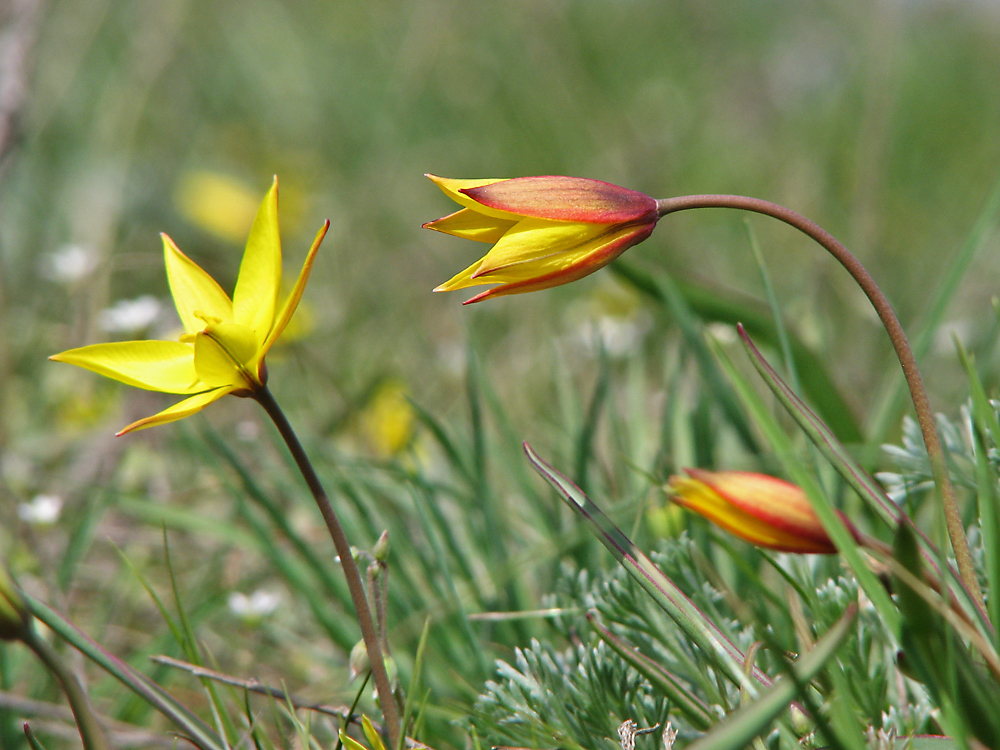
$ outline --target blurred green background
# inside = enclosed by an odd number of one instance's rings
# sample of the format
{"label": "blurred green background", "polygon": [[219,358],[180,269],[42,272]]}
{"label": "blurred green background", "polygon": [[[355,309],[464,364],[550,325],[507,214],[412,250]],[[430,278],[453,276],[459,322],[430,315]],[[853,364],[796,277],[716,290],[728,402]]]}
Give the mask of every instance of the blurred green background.
{"label": "blurred green background", "polygon": [[[907,329],[919,330],[928,304],[1000,177],[1000,3],[897,0],[825,3],[608,0],[513,0],[509,2],[204,0],[11,0],[3,10],[2,115],[11,128],[0,172],[0,538],[26,584],[95,623],[112,622],[111,640],[124,650],[142,644],[140,622],[156,621],[107,540],[141,562],[160,555],[159,512],[191,510],[173,525],[191,529],[199,513],[219,512],[220,480],[201,466],[200,431],[209,423],[249,445],[261,433],[251,404],[230,398],[188,423],[115,439],[114,430],[171,402],[46,360],[50,353],[107,339],[170,336],[174,326],[158,234],[164,231],[230,290],[252,213],[275,173],[279,175],[286,275],[292,277],[321,221],[332,221],[289,345],[269,358],[274,391],[317,452],[346,461],[391,461],[417,429],[405,395],[447,424],[466,424],[469,351],[506,417],[505,436],[530,440],[571,462],[566,413],[583,414],[602,362],[594,342],[601,341],[647,435],[656,435],[675,332],[669,318],[607,270],[568,287],[463,308],[464,292],[432,295],[430,290],[473,261],[485,247],[419,229],[454,208],[422,174],[471,177],[565,174],[602,179],[662,197],[692,193],[742,193],[780,202],[819,222],[855,252],[887,292]],[[862,294],[829,257],[787,227],[759,218],[752,221],[792,331],[817,354],[865,435],[895,369],[889,344]],[[763,291],[741,216],[713,210],[668,217],[627,262],[707,291],[714,300],[759,312]],[[995,363],[991,303],[1000,269],[994,237],[974,256],[928,355],[928,385],[940,409],[963,392],[949,334],[985,348],[980,363]],[[229,538],[221,550],[194,535],[183,538],[184,566],[212,572],[216,608],[227,590],[268,580],[268,565]],[[63,519],[53,527],[35,527],[18,509],[41,494],[63,499]],[[546,587],[542,577],[526,593],[496,607],[537,605]],[[115,598],[133,597],[130,625],[115,624]],[[247,656],[229,663],[239,669],[262,656],[247,631]],[[121,495],[134,498],[131,512],[115,504]],[[305,681],[318,667],[299,663]]]}

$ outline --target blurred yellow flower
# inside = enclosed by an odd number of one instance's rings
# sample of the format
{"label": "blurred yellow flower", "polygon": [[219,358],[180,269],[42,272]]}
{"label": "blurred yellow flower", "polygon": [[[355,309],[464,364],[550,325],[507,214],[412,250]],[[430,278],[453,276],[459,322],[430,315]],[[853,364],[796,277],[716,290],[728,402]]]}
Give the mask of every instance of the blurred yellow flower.
{"label": "blurred yellow flower", "polygon": [[232,299],[220,288],[216,281],[177,248],[169,236],[163,235],[166,270],[175,305],[184,329],[179,341],[129,341],[91,345],[53,355],[50,359],[73,364],[140,388],[190,396],[166,410],[125,427],[117,435],[190,416],[227,394],[246,396],[260,391],[266,383],[265,355],[287,326],[300,300],[320,244],[329,226],[327,221],[316,236],[297,281],[283,306],[277,306],[281,281],[281,251],[278,220],[278,183],[276,177],[253,221]]}
{"label": "blurred yellow flower", "polygon": [[579,279],[599,269],[651,234],[658,220],[657,202],[645,194],[596,180],[561,176],[525,177],[505,180],[491,179],[463,180],[426,175],[448,196],[464,207],[459,211],[422,226],[468,239],[495,244],[484,257],[433,291],[447,291],[494,283],[498,285],[469,299],[466,304],[497,296],[545,289]]}
{"label": "blurred yellow flower", "polygon": [[403,382],[392,380],[380,384],[360,416],[360,424],[363,435],[376,454],[382,457],[394,456],[408,446],[412,436],[415,416],[413,408],[407,398],[407,388]]}
{"label": "blurred yellow flower", "polygon": [[675,503],[698,513],[727,531],[754,545],[779,551],[799,553],[835,553],[836,549],[809,503],[805,493],[797,486],[777,478],[752,472],[730,471],[714,472],[696,469],[685,469],[690,477],[674,476],[668,480],[667,492]]}
{"label": "blurred yellow flower", "polygon": [[175,199],[179,212],[187,219],[197,226],[227,240],[240,241],[254,217],[258,205],[257,194],[243,183],[229,176],[211,171],[198,170],[185,174],[176,190]]}

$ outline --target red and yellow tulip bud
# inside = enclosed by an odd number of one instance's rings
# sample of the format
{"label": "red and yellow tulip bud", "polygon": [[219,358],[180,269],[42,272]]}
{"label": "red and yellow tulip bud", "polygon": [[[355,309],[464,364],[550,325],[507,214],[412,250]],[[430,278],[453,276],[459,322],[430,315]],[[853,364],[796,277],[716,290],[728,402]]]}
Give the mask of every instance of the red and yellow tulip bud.
{"label": "red and yellow tulip bud", "polygon": [[504,180],[490,179],[468,180],[450,179],[427,175],[447,195],[464,207],[457,212],[422,226],[464,238],[493,244],[493,248],[482,258],[433,291],[447,291],[488,284],[498,285],[469,299],[466,304],[497,296],[541,290],[577,280],[603,267],[630,247],[646,239],[652,232],[658,219],[656,200],[645,194],[596,180],[561,176],[524,177]]}
{"label": "red and yellow tulip bud", "polygon": [[672,476],[668,482],[667,491],[674,502],[701,515],[732,534],[756,546],[779,551],[798,553],[833,553],[837,551],[810,505],[806,495],[798,486],[770,476],[751,472],[731,471],[714,472],[696,469],[685,469],[689,476]]}

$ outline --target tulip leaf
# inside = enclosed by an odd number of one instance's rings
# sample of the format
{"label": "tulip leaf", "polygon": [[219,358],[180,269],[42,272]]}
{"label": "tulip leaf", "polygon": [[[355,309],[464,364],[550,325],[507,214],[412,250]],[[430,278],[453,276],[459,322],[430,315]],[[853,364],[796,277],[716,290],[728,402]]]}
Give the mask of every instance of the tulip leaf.
{"label": "tulip leaf", "polygon": [[755,666],[753,670],[753,681],[749,680],[742,669],[746,657],[722,632],[640,549],[571,481],[540,458],[526,442],[523,448],[533,467],[557,492],[567,505],[584,518],[603,544],[700,649],[713,658],[730,679],[754,696],[761,685],[768,686],[771,682],[770,678]]}
{"label": "tulip leaf", "polygon": [[189,709],[154,682],[106,650],[81,631],[61,614],[40,601],[25,594],[25,600],[32,614],[84,655],[96,663],[172,721],[184,732],[188,740],[202,750],[224,750],[225,745],[219,736]]}
{"label": "tulip leaf", "polygon": [[[975,444],[977,491],[979,514],[979,526],[982,537],[984,564],[989,592],[1000,592],[1000,496],[997,492],[994,470],[991,466],[988,451],[989,446],[1000,446],[1000,426],[995,409],[990,403],[976,369],[974,358],[966,352],[960,341],[956,341],[959,356],[969,380],[972,406],[973,439]],[[1000,595],[995,594],[987,599],[989,618],[994,629],[994,643],[1000,649]]]}
{"label": "tulip leaf", "polygon": [[[1000,686],[986,674],[938,611],[928,607],[922,596],[901,575],[893,575],[893,586],[897,594],[902,620],[900,639],[906,666],[925,684],[938,705],[961,719],[965,728],[989,748],[996,748],[1000,742],[1000,714],[996,711],[1000,703]],[[923,567],[918,545],[911,523],[905,520],[898,527],[894,547],[894,559],[918,580],[923,579]]]}
{"label": "tulip leaf", "polygon": [[857,605],[851,604],[837,622],[817,642],[815,647],[791,666],[792,676],[781,677],[756,700],[739,708],[724,719],[711,731],[687,746],[687,750],[738,750],[749,745],[789,704],[804,685],[813,679],[827,663],[850,632],[857,613]]}
{"label": "tulip leaf", "polygon": [[804,466],[793,448],[791,441],[781,428],[761,398],[737,370],[728,356],[714,340],[710,340],[715,354],[743,402],[781,461],[791,480],[804,491],[824,528],[878,611],[887,629],[893,634],[898,634],[900,617],[898,612],[879,580],[866,564],[859,553],[857,544],[852,534],[837,515],[835,509],[823,493],[814,475]]}
{"label": "tulip leaf", "polygon": [[738,331],[742,342],[754,366],[765,382],[788,412],[827,459],[844,479],[886,524],[894,527],[899,518],[899,510],[888,498],[871,476],[857,463],[827,426],[795,393],[778,375],[752,342],[744,327],[740,324]]}

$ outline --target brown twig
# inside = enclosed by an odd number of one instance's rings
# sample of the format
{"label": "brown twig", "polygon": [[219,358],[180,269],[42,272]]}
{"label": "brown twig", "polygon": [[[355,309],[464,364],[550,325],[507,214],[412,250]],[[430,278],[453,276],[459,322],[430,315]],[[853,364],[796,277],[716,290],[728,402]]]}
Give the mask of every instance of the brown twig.
{"label": "brown twig", "polygon": [[[327,704],[318,704],[303,700],[285,691],[262,683],[255,678],[240,678],[164,655],[154,655],[149,658],[159,664],[183,670],[197,677],[202,677],[287,702],[296,709],[308,710],[345,720],[357,726],[361,726],[361,714],[351,712],[350,708],[345,705],[338,706]],[[405,737],[405,747],[411,750],[429,747],[411,737]],[[372,723],[380,733],[384,729],[376,723]]]}

